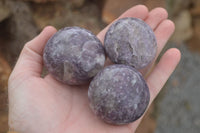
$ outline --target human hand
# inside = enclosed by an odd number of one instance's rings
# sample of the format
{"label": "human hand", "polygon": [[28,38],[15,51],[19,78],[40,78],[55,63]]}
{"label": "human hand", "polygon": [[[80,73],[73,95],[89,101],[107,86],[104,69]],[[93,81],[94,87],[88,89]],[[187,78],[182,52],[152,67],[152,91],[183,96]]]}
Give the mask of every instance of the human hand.
{"label": "human hand", "polygon": [[[80,86],[73,86],[65,85],[57,81],[49,74],[43,78],[41,76],[43,65],[42,55],[44,47],[48,39],[56,32],[55,28],[48,26],[39,35],[24,46],[16,65],[9,79],[9,123],[10,129],[22,133],[95,133],[134,133],[142,118],[130,124],[119,126],[108,124],[96,117],[89,107],[87,93],[88,85]],[[120,18],[127,17],[135,17],[144,20],[153,29],[157,39],[158,46],[157,53],[157,58],[174,30],[174,26],[173,22],[167,19],[168,16],[166,11],[161,8],[156,8],[149,12],[145,6],[139,5],[130,9],[120,16]],[[161,58],[159,62],[155,66],[151,73],[145,78],[150,90],[150,104],[151,104],[175,68],[179,61],[181,56],[179,50],[172,48],[167,51]],[[108,26],[97,35],[102,42],[104,40],[104,36],[108,28]],[[109,65],[109,60],[105,63]],[[143,76],[145,73],[143,70]]]}

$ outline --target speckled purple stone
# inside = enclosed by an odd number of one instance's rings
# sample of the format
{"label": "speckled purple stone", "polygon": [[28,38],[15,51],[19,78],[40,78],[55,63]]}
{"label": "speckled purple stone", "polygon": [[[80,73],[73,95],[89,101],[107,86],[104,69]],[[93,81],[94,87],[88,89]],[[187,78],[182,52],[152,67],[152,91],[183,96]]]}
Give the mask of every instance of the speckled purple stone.
{"label": "speckled purple stone", "polygon": [[136,68],[136,69],[140,69],[145,67],[154,59],[156,55],[157,45],[156,39],[154,33],[150,27],[143,21],[139,19],[135,18],[122,18],[124,19],[120,19],[112,24],[108,30],[105,37],[104,44],[106,52],[111,61],[118,64],[124,64],[132,66]]}
{"label": "speckled purple stone", "polygon": [[99,39],[89,31],[85,29],[77,27],[67,27],[65,28],[60,30],[49,39],[45,47],[43,56],[44,62],[45,65],[50,73],[58,80],[64,83],[71,85],[77,85],[86,83],[89,81],[103,68],[105,60],[105,55],[103,46]]}
{"label": "speckled purple stone", "polygon": [[116,65],[109,66],[107,67],[97,74],[91,82],[89,87],[88,94],[91,109],[95,112],[94,113],[105,121],[109,123],[120,125],[118,124],[125,124],[130,123],[136,120],[142,116],[146,109],[149,103],[150,97],[149,89],[142,76],[136,69],[130,66],[120,64],[116,64]]}

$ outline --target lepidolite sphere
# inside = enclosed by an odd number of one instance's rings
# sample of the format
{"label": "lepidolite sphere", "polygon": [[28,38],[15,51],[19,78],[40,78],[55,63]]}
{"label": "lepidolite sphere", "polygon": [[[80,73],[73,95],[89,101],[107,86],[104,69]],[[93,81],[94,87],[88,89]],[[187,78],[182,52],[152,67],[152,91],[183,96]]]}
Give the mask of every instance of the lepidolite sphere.
{"label": "lepidolite sphere", "polygon": [[136,68],[136,69],[140,69],[146,67],[154,58],[156,54],[157,46],[156,38],[155,37],[154,33],[150,27],[143,21],[139,19],[135,18],[122,18],[124,19],[120,19],[112,24],[106,33],[104,43],[106,52],[111,60],[113,62],[119,64],[124,64],[132,66]]}
{"label": "lepidolite sphere", "polygon": [[64,83],[71,85],[77,85],[86,83],[90,80],[103,68],[105,60],[105,55],[104,50],[102,44],[98,38],[89,31],[85,29],[77,27],[68,27],[60,30],[49,39],[45,47],[43,56],[44,60],[44,63],[50,73],[58,80]]}
{"label": "lepidolite sphere", "polygon": [[149,103],[150,97],[149,89],[142,76],[136,69],[130,66],[129,66],[117,64],[115,65],[109,66],[104,69],[97,74],[91,82],[89,87],[88,94],[91,109],[95,112],[94,113],[105,121],[109,123],[120,125],[118,124],[126,124],[134,121],[141,117],[145,111]]}

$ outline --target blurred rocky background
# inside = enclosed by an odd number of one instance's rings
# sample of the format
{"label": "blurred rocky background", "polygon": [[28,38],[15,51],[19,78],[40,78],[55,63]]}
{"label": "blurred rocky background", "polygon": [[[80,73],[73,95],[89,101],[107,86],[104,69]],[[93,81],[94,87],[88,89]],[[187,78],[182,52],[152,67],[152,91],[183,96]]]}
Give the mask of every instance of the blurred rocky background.
{"label": "blurred rocky background", "polygon": [[199,133],[200,129],[200,103],[199,105],[200,97],[200,39],[200,0],[120,0],[0,0],[0,133],[5,133],[8,131],[8,127],[7,123],[8,119],[7,114],[8,110],[7,105],[7,81],[10,73],[24,44],[35,36],[47,25],[53,25],[58,29],[67,26],[78,26],[83,27],[92,31],[96,34],[104,27],[111,22],[127,9],[138,4],[144,4],[150,9],[157,7],[163,7],[168,10],[170,19],[174,21],[176,25],[176,30],[167,47],[176,47],[180,49],[182,53],[182,59],[180,64],[167,83],[159,96],[152,105],[143,120],[136,133],[167,133],[171,132],[176,133]]}

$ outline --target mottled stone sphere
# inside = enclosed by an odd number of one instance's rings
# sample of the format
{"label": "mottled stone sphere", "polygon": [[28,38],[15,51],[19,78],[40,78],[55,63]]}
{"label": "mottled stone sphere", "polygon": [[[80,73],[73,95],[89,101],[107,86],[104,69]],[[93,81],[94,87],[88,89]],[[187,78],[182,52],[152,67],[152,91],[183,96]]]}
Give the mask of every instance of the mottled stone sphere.
{"label": "mottled stone sphere", "polygon": [[130,123],[136,120],[142,116],[146,109],[149,103],[150,97],[149,89],[145,81],[140,73],[134,68],[133,67],[121,64],[116,64],[107,67],[98,73],[91,82],[89,87],[88,94],[91,109],[92,109],[94,113],[105,121],[105,122],[118,125]]}
{"label": "mottled stone sphere", "polygon": [[78,85],[87,83],[103,68],[105,60],[105,55],[103,46],[99,39],[89,31],[85,29],[77,27],[67,27],[60,30],[51,37],[48,41],[45,47],[43,55],[44,63],[50,73],[58,80],[64,83],[71,85]]}
{"label": "mottled stone sphere", "polygon": [[111,61],[118,64],[124,64],[132,66],[136,68],[137,69],[141,69],[145,67],[155,58],[157,49],[157,44],[156,39],[154,33],[150,27],[143,21],[137,18],[122,18],[112,24],[108,30],[105,36],[104,44],[106,52]]}

